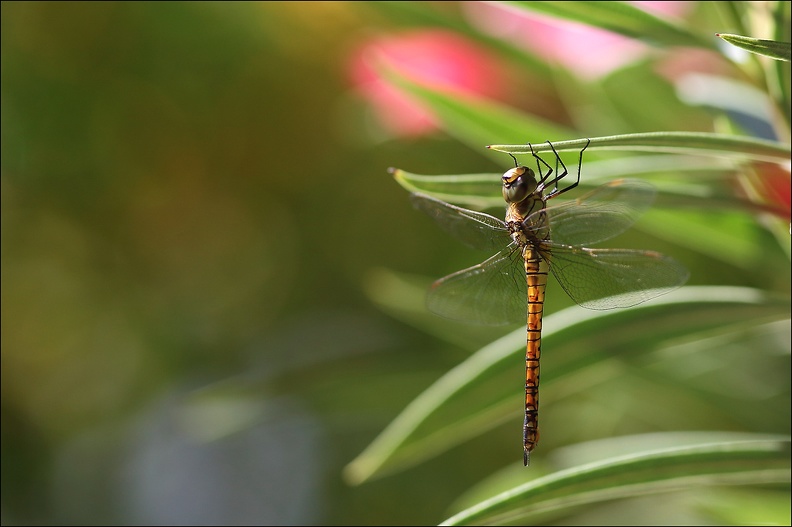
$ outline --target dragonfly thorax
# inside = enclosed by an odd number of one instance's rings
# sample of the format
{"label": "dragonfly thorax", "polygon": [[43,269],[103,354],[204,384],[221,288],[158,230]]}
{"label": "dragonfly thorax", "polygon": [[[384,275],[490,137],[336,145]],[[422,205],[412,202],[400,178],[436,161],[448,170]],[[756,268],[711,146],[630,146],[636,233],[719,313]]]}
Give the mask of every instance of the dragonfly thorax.
{"label": "dragonfly thorax", "polygon": [[506,226],[513,241],[518,246],[523,249],[530,243],[523,229],[521,220],[509,219],[510,215],[507,214]]}
{"label": "dragonfly thorax", "polygon": [[533,170],[525,166],[521,166],[508,170],[502,177],[502,192],[504,200],[508,203],[517,203],[522,201],[536,190],[537,186],[537,181]]}

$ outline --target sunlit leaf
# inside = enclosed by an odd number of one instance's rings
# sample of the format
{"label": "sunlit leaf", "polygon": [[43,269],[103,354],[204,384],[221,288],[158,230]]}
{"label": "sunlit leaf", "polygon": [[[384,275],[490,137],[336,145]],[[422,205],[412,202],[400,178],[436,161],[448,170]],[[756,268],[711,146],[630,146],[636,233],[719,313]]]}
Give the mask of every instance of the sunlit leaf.
{"label": "sunlit leaf", "polygon": [[[756,290],[735,288],[705,287],[687,287],[629,310],[611,311],[591,311],[575,307],[547,316],[544,323],[543,349],[554,349],[555,369],[543,369],[542,378],[544,388],[564,376],[617,356],[646,353],[671,340],[721,328],[729,328],[731,324],[750,320],[757,324],[789,317],[789,299],[772,298]],[[438,454],[505,421],[518,419],[514,379],[525,344],[525,329],[520,328],[480,350],[442,377],[409,405],[363,453],[347,466],[345,474],[348,481],[358,483],[391,471],[402,469]]]}
{"label": "sunlit leaf", "polygon": [[[679,131],[681,132],[659,132],[641,133],[591,138],[590,150],[611,150],[657,152],[668,152],[725,157],[734,156],[757,160],[771,161],[779,163],[788,163],[792,151],[788,144],[749,137],[712,133]],[[531,147],[525,144],[506,145],[494,144],[487,147],[493,150],[517,155],[531,153]],[[553,146],[558,150],[579,150],[585,146],[587,139],[553,142]],[[550,146],[546,144],[532,144],[533,151],[540,152],[550,151]]]}
{"label": "sunlit leaf", "polygon": [[717,34],[718,37],[731,44],[747,51],[775,59],[789,62],[792,57],[792,44],[788,42],[780,42],[772,40],[759,39],[745,36],[730,34]]}
{"label": "sunlit leaf", "polygon": [[790,442],[788,438],[763,439],[724,442],[664,449],[617,457],[561,471],[521,485],[493,497],[463,511],[444,521],[440,525],[498,525],[518,522],[529,523],[531,518],[548,511],[570,508],[585,504],[660,492],[681,491],[706,485],[787,484],[790,478]]}

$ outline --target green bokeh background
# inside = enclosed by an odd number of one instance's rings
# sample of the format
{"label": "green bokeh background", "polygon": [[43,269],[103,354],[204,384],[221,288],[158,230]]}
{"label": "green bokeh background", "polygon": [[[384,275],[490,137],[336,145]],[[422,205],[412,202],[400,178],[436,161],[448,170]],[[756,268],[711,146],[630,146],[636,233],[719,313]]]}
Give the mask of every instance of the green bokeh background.
{"label": "green bokeh background", "polygon": [[[372,125],[366,106],[350,92],[348,60],[357,43],[376,30],[391,27],[387,15],[360,3],[2,3],[2,523],[407,524],[440,521],[456,497],[519,452],[514,425],[473,440],[409,471],[352,488],[342,480],[342,469],[422,390],[471,351],[446,344],[381,312],[364,292],[380,267],[434,278],[475,262],[475,257],[410,208],[407,196],[385,170],[394,165],[423,174],[497,172],[508,166],[440,134],[419,139],[390,140]],[[744,276],[744,268],[701,259],[693,251],[675,250],[674,255],[692,270],[691,284],[767,285],[766,276]],[[701,109],[687,113],[679,129],[696,128]],[[769,245],[770,234],[741,225]],[[570,304],[556,295],[548,312]],[[494,335],[491,331],[470,342],[471,349]],[[669,251],[663,240],[652,240],[652,248]],[[772,282],[788,289],[786,276]]]}
{"label": "green bokeh background", "polygon": [[[332,3],[2,3],[2,419],[3,523],[201,522],[324,523],[399,523],[440,516],[445,503],[463,488],[422,488],[394,480],[354,490],[341,481],[341,470],[414,395],[463,356],[463,351],[427,352],[429,339],[380,313],[361,292],[368,271],[381,266],[423,273],[422,251],[437,251],[430,240],[416,242],[415,235],[426,226],[385,169],[403,162],[428,172],[496,168],[477,153],[446,139],[428,139],[429,146],[372,140],[363,105],[350,94],[347,60],[354,45],[380,18],[361,5]],[[418,498],[429,491],[447,495],[428,502]],[[448,240],[446,251],[466,251]]]}

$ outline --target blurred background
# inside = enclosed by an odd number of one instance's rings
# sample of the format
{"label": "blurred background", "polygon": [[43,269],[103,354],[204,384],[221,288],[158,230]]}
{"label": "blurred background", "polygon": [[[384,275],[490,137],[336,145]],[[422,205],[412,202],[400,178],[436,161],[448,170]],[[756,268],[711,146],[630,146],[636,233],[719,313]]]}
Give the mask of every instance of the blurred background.
{"label": "blurred background", "polygon": [[[409,470],[355,487],[344,481],[342,471],[416,395],[498,332],[480,332],[465,347],[437,338],[426,313],[421,326],[386,309],[385,269],[413,276],[422,284],[478,261],[411,207],[406,193],[386,171],[391,165],[422,174],[502,173],[512,159],[483,149],[486,143],[556,140],[654,130],[713,131],[723,110],[698,87],[713,75],[733,83],[744,82],[728,60],[704,48],[675,53],[602,31],[585,42],[598,61],[564,45],[580,39],[540,23],[525,32],[522,19],[498,6],[476,3],[105,3],[2,3],[2,524],[427,524],[443,520],[455,498],[496,468],[519,462],[518,420]],[[548,123],[545,134],[468,142],[385,80],[377,68],[383,63],[431,87],[503,103]],[[700,251],[643,235],[634,241],[673,255],[691,269],[691,284],[744,285],[789,294],[788,258],[781,244],[752,216],[730,224],[749,239],[753,256],[731,264],[716,251]],[[779,140],[757,90],[745,84],[741,110],[730,115],[751,135]],[[668,2],[664,9],[706,35],[729,31],[711,3]],[[789,175],[781,169],[770,188],[775,210],[789,210]],[[547,313],[572,303],[551,289]],[[788,432],[788,420],[769,426],[755,426],[765,432]],[[761,260],[769,267],[761,277],[745,271]],[[521,55],[503,52],[503,41],[522,48]],[[516,387],[523,371],[516,360]]]}

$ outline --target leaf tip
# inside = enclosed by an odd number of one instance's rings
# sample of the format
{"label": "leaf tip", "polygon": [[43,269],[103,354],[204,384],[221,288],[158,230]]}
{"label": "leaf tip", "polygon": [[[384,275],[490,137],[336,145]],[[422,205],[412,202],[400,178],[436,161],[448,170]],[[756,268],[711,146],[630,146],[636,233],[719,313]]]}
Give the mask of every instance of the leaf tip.
{"label": "leaf tip", "polygon": [[359,461],[351,461],[342,471],[342,478],[349,486],[357,486],[368,480],[368,475],[359,465]]}

